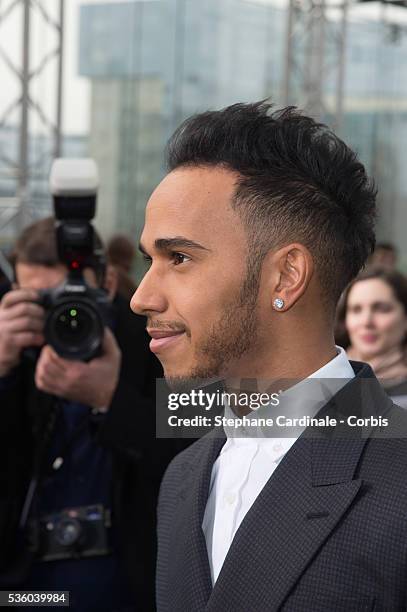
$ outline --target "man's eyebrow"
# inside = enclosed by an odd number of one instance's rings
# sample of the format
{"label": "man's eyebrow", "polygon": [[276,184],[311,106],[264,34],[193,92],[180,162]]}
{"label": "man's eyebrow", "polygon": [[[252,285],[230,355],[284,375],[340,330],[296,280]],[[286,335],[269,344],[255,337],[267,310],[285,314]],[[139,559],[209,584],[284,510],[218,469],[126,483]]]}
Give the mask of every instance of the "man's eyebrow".
{"label": "man's eyebrow", "polygon": [[[169,249],[180,248],[184,248],[197,249],[207,251],[211,250],[195,241],[182,236],[177,236],[172,238],[160,238],[155,240],[154,245],[155,249],[159,251],[168,251]],[[148,255],[147,251],[140,241],[139,249],[144,255]]]}

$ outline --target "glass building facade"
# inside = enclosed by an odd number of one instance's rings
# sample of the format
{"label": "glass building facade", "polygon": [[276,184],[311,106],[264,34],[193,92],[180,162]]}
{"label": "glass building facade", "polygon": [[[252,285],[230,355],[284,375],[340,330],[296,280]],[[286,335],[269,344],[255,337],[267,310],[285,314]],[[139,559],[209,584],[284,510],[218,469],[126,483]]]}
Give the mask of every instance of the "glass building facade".
{"label": "glass building facade", "polygon": [[[238,101],[253,101],[269,97],[278,105],[282,105],[287,11],[269,4],[235,0],[149,0],[107,4],[84,4],[80,10],[79,73],[90,81],[92,93],[89,150],[101,167],[102,184],[98,222],[103,234],[116,228],[137,236],[142,226],[145,205],[152,190],[164,172],[163,153],[167,137],[185,117],[202,110],[219,108]],[[400,250],[402,268],[407,266],[407,241],[404,230],[407,225],[407,181],[403,170],[407,129],[407,79],[404,74],[407,69],[407,37],[403,31],[386,24],[351,19],[348,28],[346,51],[344,117],[339,134],[356,150],[378,184],[380,209],[378,237],[395,242]],[[328,70],[324,85],[327,110],[323,119],[329,123],[333,121],[329,101],[335,94],[334,72]],[[333,21],[329,26],[334,36],[340,22]],[[304,50],[300,46],[295,51],[300,64]],[[294,103],[302,105],[301,93],[299,89]],[[329,65],[331,49],[328,44],[326,52]]]}
{"label": "glass building facade", "polygon": [[98,162],[104,182],[100,193],[98,223],[103,234],[113,226],[137,236],[143,222],[145,204],[153,188],[163,175],[164,148],[169,135],[186,116],[210,108],[220,108],[236,101],[257,100],[271,95],[277,99],[276,89],[280,87],[284,24],[283,13],[269,6],[260,6],[234,0],[197,2],[189,0],[158,0],[104,5],[85,5],[81,7],[79,70],[92,84],[90,153]]}
{"label": "glass building facade", "polygon": [[[64,133],[63,155],[91,155],[99,164],[101,180],[97,224],[104,237],[116,231],[124,231],[136,240],[143,224],[145,206],[151,192],[164,173],[164,148],[168,137],[184,118],[194,113],[235,103],[269,98],[278,106],[284,105],[284,85],[286,54],[287,9],[273,0],[99,0],[69,0],[79,8],[74,19],[66,24],[67,53],[77,56],[74,68],[76,79],[86,83],[91,96],[75,100],[76,111],[90,119],[84,133]],[[376,180],[379,196],[378,239],[394,242],[399,249],[401,266],[407,273],[407,179],[405,174],[407,125],[407,28],[396,22],[356,16],[353,6],[349,13],[345,58],[344,113],[338,132],[355,150]],[[52,210],[47,183],[51,158],[52,144],[46,136],[32,134],[29,156],[38,168],[31,176],[30,197],[40,215]],[[340,21],[334,17],[328,21],[324,58],[325,71],[323,83],[324,109],[320,118],[333,126],[337,76],[334,41],[339,37]],[[0,125],[0,156],[17,156],[19,126],[15,125],[10,127]],[[12,198],[16,190],[15,176],[0,171],[0,197]],[[294,76],[290,102],[302,108],[306,106],[299,70]],[[306,43],[299,37],[294,50],[295,64],[307,70]],[[67,78],[64,90],[65,113],[71,112],[72,99],[71,82]],[[38,91],[39,102],[51,94],[44,89]]]}

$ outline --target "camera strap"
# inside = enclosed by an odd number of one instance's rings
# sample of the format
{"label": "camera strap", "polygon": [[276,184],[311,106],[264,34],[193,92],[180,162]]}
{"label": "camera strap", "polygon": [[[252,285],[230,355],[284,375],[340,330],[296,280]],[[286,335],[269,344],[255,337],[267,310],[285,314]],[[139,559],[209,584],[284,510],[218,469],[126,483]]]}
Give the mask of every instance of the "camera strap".
{"label": "camera strap", "polygon": [[53,471],[55,472],[61,468],[68,453],[71,449],[73,445],[89,424],[89,418],[90,416],[88,412],[79,420],[70,436],[63,445],[61,450],[56,457],[52,463],[51,468],[47,471],[47,475],[50,475]]}
{"label": "camera strap", "polygon": [[86,413],[78,422],[69,438],[64,444],[61,450],[50,466],[44,471],[43,466],[46,459],[45,455],[49,447],[53,433],[54,433],[57,419],[61,412],[60,399],[55,397],[53,407],[50,411],[45,427],[44,434],[39,450],[36,457],[34,472],[29,484],[20,517],[19,528],[24,529],[26,525],[33,503],[35,496],[42,478],[50,475],[61,468],[68,453],[71,449],[73,445],[89,424],[90,414]]}
{"label": "camera strap", "polygon": [[49,411],[45,424],[44,433],[34,458],[34,467],[32,476],[30,480],[20,516],[19,525],[19,530],[24,530],[33,504],[34,499],[39,483],[45,454],[49,446],[52,436],[54,432],[57,420],[60,410],[58,399],[53,396],[52,401],[52,406]]}

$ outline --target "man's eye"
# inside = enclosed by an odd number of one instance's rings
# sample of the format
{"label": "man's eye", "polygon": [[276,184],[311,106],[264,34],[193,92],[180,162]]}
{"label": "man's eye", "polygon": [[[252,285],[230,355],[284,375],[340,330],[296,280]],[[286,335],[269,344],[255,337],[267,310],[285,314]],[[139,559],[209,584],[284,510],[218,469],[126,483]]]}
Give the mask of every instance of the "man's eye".
{"label": "man's eye", "polygon": [[174,265],[178,265],[184,263],[190,259],[189,257],[181,253],[176,252],[172,252],[171,255]]}
{"label": "man's eye", "polygon": [[150,256],[143,254],[143,259],[145,263],[146,261],[146,264],[151,265],[152,261],[152,258]]}

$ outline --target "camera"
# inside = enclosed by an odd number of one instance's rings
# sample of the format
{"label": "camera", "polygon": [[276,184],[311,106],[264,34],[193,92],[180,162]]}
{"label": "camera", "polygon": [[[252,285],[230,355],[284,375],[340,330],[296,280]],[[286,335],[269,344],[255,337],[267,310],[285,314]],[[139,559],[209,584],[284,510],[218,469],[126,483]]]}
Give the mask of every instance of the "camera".
{"label": "camera", "polygon": [[111,526],[110,511],[105,509],[102,505],[94,505],[67,509],[61,512],[44,516],[38,520],[30,522],[29,537],[31,550],[35,551],[41,561],[50,561],[64,559],[108,555],[111,551],[109,539],[109,530]]}
{"label": "camera", "polygon": [[40,303],[47,311],[44,333],[46,341],[62,357],[73,360],[88,361],[100,354],[103,340],[104,328],[108,318],[109,301],[105,290],[92,288],[84,279],[84,269],[88,267],[102,272],[102,277],[105,269],[105,260],[102,245],[97,243],[95,232],[91,220],[95,217],[98,182],[98,173],[96,163],[91,159],[56,159],[53,164],[50,176],[50,187],[53,198],[56,223],[56,237],[59,260],[67,266],[68,272],[66,279],[56,288],[40,291]]}

